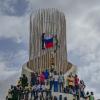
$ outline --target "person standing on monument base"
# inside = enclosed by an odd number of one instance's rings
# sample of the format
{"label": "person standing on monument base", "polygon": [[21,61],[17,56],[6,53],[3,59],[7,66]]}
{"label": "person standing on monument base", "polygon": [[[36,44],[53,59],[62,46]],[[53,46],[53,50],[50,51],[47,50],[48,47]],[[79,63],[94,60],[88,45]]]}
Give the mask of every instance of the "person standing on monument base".
{"label": "person standing on monument base", "polygon": [[61,93],[63,91],[64,79],[64,74],[63,76],[62,72],[60,72],[59,77],[58,81],[59,79],[59,87]]}
{"label": "person standing on monument base", "polygon": [[51,95],[50,86],[49,82],[48,81],[45,83],[45,87],[46,95],[49,96]]}
{"label": "person standing on monument base", "polygon": [[89,98],[91,99],[89,100],[95,100],[94,97],[94,95],[92,91]]}
{"label": "person standing on monument base", "polygon": [[85,94],[84,90],[86,86],[85,85],[83,80],[80,80],[79,87],[80,91],[80,95],[83,99],[85,96]]}
{"label": "person standing on monument base", "polygon": [[28,86],[28,79],[25,74],[23,74],[21,82],[22,83],[22,87],[25,88],[25,86]]}
{"label": "person standing on monument base", "polygon": [[64,80],[65,81],[64,84],[64,89],[65,93],[69,93],[69,85],[68,76],[66,76]]}
{"label": "person standing on monument base", "polygon": [[74,78],[72,74],[71,73],[68,77],[69,89],[69,93],[70,91],[71,95],[74,89]]}
{"label": "person standing on monument base", "polygon": [[74,82],[75,86],[75,89],[77,95],[79,92],[79,79],[77,75],[75,75],[74,80],[75,84]]}
{"label": "person standing on monument base", "polygon": [[46,69],[44,72],[45,79],[48,80],[49,76],[49,71]]}
{"label": "person standing on monument base", "polygon": [[52,69],[50,69],[49,82],[50,80],[50,90],[52,90],[54,83],[54,70]]}
{"label": "person standing on monument base", "polygon": [[31,73],[31,82],[32,86],[36,84],[37,78],[35,73],[33,73],[35,72]]}
{"label": "person standing on monument base", "polygon": [[39,80],[40,84],[45,84],[45,78],[44,73],[43,71],[40,75]]}
{"label": "person standing on monument base", "polygon": [[18,100],[18,91],[16,87],[17,86],[13,86],[11,89],[12,96],[12,100]]}
{"label": "person standing on monument base", "polygon": [[54,92],[58,92],[58,79],[59,77],[57,72],[55,70],[54,75]]}

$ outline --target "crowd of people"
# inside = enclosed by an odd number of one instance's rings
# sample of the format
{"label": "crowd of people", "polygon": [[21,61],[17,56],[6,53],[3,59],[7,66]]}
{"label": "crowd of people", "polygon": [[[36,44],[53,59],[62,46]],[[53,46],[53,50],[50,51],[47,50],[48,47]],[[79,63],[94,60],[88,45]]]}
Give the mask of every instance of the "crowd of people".
{"label": "crowd of people", "polygon": [[[85,93],[84,89],[85,89],[86,86],[85,85],[83,80],[80,80],[78,76],[76,75],[71,74],[67,76],[63,76],[65,75],[61,72],[57,73],[58,72],[53,69],[49,70],[51,71],[47,70],[46,70],[39,74],[36,72],[32,73],[31,76],[31,80],[32,81],[28,82],[28,79],[24,73],[22,76],[23,77],[20,77],[18,81],[16,86],[12,86],[11,84],[11,88],[8,91],[8,93],[6,97],[6,100],[58,100],[56,96],[53,97],[52,94],[54,92],[58,92],[62,93],[71,94],[75,97],[75,100],[80,100],[80,97],[85,98],[85,100],[94,100],[94,96],[93,92],[88,93],[90,92]],[[65,100],[67,100],[66,96],[64,99]],[[58,99],[61,100],[63,99]]]}

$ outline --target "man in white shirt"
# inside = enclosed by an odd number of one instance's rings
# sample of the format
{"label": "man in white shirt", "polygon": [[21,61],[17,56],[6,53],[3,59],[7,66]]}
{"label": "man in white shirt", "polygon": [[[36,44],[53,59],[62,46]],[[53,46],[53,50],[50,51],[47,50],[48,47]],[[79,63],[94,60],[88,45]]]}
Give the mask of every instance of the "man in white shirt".
{"label": "man in white shirt", "polygon": [[54,82],[54,73],[52,69],[50,72],[49,81],[50,79],[50,90],[52,90]]}

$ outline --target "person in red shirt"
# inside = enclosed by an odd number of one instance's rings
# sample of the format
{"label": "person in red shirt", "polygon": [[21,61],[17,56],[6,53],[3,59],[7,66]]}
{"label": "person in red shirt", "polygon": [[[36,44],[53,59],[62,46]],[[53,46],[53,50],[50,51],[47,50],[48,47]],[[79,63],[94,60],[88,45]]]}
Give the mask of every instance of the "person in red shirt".
{"label": "person in red shirt", "polygon": [[74,79],[75,89],[77,95],[79,92],[79,79],[77,75],[75,75]]}
{"label": "person in red shirt", "polygon": [[40,75],[39,80],[40,84],[44,84],[45,82],[45,78],[44,73],[43,71]]}

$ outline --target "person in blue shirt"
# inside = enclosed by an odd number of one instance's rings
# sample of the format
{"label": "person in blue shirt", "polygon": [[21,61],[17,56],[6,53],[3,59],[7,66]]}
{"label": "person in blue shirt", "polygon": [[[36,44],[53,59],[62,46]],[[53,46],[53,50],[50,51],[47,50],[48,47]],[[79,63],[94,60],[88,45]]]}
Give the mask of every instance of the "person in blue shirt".
{"label": "person in blue shirt", "polygon": [[49,77],[49,71],[46,69],[44,73],[44,74],[46,81]]}

